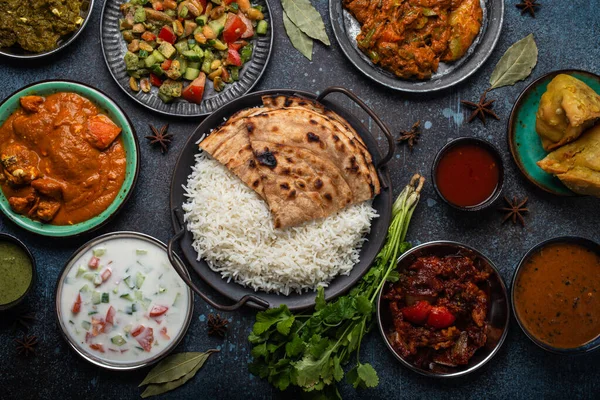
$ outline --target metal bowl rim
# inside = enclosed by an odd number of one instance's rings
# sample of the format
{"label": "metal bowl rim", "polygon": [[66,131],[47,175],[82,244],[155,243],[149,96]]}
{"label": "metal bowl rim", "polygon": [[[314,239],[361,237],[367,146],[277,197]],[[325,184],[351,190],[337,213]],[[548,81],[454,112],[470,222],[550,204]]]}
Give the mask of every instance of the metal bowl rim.
{"label": "metal bowl rim", "polygon": [[[127,364],[123,363],[114,363],[95,357],[91,354],[80,349],[66,331],[64,326],[60,317],[61,310],[59,292],[61,285],[76,259],[96,244],[117,238],[134,238],[143,240],[156,245],[167,252],[167,247],[165,243],[149,235],[143,233],[132,231],[118,231],[107,233],[99,236],[85,243],[72,253],[70,258],[66,261],[57,281],[54,292],[55,300],[55,305],[54,309],[57,325],[63,337],[74,351],[85,360],[97,366],[116,371],[127,371],[139,369],[153,364],[159,361],[168,355],[179,345],[183,338],[187,333],[192,319],[194,307],[194,298],[193,293],[189,287],[184,285],[188,292],[189,302],[186,317],[183,323],[182,328],[178,335],[169,346],[164,348],[161,352],[146,360],[140,362]],[[177,261],[183,265],[182,260],[176,255]]]}
{"label": "metal bowl rim", "polygon": [[377,321],[380,333],[388,349],[402,364],[418,374],[430,377],[445,379],[460,377],[471,373],[479,369],[489,362],[498,352],[502,346],[507,336],[510,320],[511,308],[509,304],[508,290],[500,273],[495,264],[489,258],[479,251],[468,245],[456,241],[438,240],[424,243],[414,247],[403,254],[397,259],[396,265],[410,255],[419,250],[440,245],[453,246],[457,248],[463,248],[474,252],[477,256],[481,258],[492,268],[500,283],[502,289],[501,293],[506,301],[506,308],[507,314],[504,322],[502,335],[493,349],[488,356],[476,364],[462,371],[446,374],[437,373],[423,370],[417,367],[405,360],[393,349],[386,336],[381,317],[381,306],[382,296],[385,284],[379,292],[377,302]]}

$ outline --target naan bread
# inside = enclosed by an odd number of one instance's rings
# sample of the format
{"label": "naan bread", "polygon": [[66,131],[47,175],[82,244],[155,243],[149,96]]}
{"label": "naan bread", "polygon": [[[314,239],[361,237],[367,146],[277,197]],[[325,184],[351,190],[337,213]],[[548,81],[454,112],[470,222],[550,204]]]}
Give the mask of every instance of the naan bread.
{"label": "naan bread", "polygon": [[544,171],[557,176],[565,185],[576,193],[600,197],[600,126],[596,126],[582,135],[579,139],[556,150],[537,163]]}
{"label": "naan bread", "polygon": [[341,116],[317,103],[300,97],[263,96],[264,107],[243,110],[237,113],[200,143],[200,147],[228,168],[265,200],[270,208],[276,229],[294,226],[314,219],[326,217],[349,205],[367,200],[379,193],[380,183],[368,149],[358,134]]}
{"label": "naan bread", "polygon": [[551,151],[578,138],[582,132],[594,125],[600,117],[600,96],[591,88],[583,82],[569,75],[559,74],[548,84],[547,91],[542,95],[536,117],[536,130],[542,141],[542,145],[546,151]]}

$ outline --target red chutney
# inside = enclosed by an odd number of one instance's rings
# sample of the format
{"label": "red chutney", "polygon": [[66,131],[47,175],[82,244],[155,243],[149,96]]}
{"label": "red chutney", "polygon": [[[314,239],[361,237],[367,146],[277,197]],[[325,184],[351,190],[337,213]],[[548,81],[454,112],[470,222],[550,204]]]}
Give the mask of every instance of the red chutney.
{"label": "red chutney", "polygon": [[441,156],[435,172],[437,186],[442,196],[452,204],[462,207],[472,207],[483,203],[492,196],[498,185],[500,177],[499,168],[495,156],[488,150],[482,146],[471,144],[460,144],[451,147]]}

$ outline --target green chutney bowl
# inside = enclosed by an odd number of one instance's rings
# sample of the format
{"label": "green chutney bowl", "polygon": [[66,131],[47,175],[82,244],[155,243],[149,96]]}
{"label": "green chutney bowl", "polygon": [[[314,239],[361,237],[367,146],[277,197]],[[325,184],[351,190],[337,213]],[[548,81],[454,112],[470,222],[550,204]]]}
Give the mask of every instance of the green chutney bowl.
{"label": "green chutney bowl", "polygon": [[114,201],[100,214],[86,221],[71,225],[54,225],[40,222],[16,213],[12,210],[4,194],[0,189],[0,209],[8,218],[21,227],[36,234],[53,237],[70,237],[80,235],[99,228],[115,216],[125,203],[131,194],[136,183],[139,171],[139,145],[133,125],[120,107],[107,95],[99,90],[78,82],[63,80],[49,80],[31,84],[15,92],[0,104],[0,125],[4,124],[7,119],[20,105],[19,100],[21,96],[32,95],[46,96],[60,92],[70,92],[78,94],[92,101],[100,110],[113,120],[122,130],[121,134],[126,154],[126,173],[124,182]]}
{"label": "green chutney bowl", "polygon": [[558,70],[544,75],[532,82],[519,96],[513,107],[508,124],[508,143],[513,159],[525,177],[536,186],[545,191],[560,196],[577,196],[556,177],[543,171],[536,163],[544,158],[548,153],[543,149],[541,141],[535,129],[537,112],[541,97],[546,91],[548,85],[553,78],[560,74],[566,74],[581,80],[598,93],[600,93],[600,76],[582,70]]}

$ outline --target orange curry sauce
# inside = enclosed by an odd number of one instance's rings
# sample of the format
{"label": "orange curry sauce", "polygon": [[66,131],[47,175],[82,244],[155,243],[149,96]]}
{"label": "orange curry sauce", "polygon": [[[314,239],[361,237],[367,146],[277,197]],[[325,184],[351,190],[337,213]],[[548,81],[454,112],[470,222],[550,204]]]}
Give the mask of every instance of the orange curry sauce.
{"label": "orange curry sauce", "polygon": [[13,210],[28,217],[57,225],[74,224],[85,221],[103,212],[115,199],[125,179],[126,165],[126,153],[120,135],[121,129],[106,116],[99,113],[99,109],[90,100],[73,93],[56,93],[46,97],[26,96],[20,99],[21,107],[14,112],[0,128],[0,185]]}
{"label": "orange curry sauce", "polygon": [[593,251],[580,245],[571,243],[554,243],[546,246],[531,256],[522,267],[516,282],[514,298],[516,312],[522,324],[538,340],[556,348],[576,348],[589,342],[600,335],[600,256]]}

